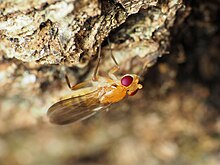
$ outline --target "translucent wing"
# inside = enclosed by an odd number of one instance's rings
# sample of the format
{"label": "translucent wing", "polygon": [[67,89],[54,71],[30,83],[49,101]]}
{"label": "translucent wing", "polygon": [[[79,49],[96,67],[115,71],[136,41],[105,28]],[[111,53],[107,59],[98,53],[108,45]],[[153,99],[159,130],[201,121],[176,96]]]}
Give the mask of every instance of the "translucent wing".
{"label": "translucent wing", "polygon": [[98,90],[79,96],[73,97],[63,100],[60,101],[52,105],[48,110],[47,114],[50,120],[50,122],[61,125],[67,124],[78,121],[83,120],[93,115],[98,111],[104,110],[104,109],[108,108],[109,105],[101,105],[99,100],[98,97]]}

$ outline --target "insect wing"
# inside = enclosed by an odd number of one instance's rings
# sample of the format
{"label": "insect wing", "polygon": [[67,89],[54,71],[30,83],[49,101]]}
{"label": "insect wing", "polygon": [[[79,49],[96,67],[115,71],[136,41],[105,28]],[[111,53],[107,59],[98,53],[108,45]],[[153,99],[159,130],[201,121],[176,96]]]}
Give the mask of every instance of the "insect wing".
{"label": "insect wing", "polygon": [[99,100],[98,97],[98,90],[91,92],[80,96],[68,98],[69,99],[62,100],[52,105],[48,110],[47,114],[49,118],[51,123],[53,123],[61,125],[67,124],[78,121],[83,120],[93,115],[97,112],[105,109],[108,108],[109,105],[101,105]]}

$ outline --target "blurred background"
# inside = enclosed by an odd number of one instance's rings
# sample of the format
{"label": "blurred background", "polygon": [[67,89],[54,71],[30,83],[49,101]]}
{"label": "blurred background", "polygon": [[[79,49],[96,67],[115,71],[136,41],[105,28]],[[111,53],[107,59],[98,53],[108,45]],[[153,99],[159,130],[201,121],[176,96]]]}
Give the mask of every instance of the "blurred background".
{"label": "blurred background", "polygon": [[[144,88],[138,92],[135,96],[127,98],[111,107],[110,111],[100,113],[87,120],[74,124],[66,126],[57,126],[49,123],[45,114],[50,104],[47,99],[50,95],[62,95],[62,92],[68,89],[57,86],[61,92],[47,92],[41,97],[46,102],[34,102],[30,101],[35,98],[36,93],[33,93],[33,97],[24,94],[20,97],[15,96],[11,91],[0,96],[0,164],[5,165],[102,165],[119,165],[123,164],[130,165],[183,165],[187,164],[194,165],[220,165],[220,65],[220,13],[218,0],[196,0],[186,2],[186,6],[190,9],[185,19],[178,18],[174,26],[171,30],[171,43],[169,49],[170,53],[161,57],[155,65],[148,70],[144,77],[143,83]],[[20,110],[15,113],[18,108]],[[16,90],[16,83],[14,90]]]}

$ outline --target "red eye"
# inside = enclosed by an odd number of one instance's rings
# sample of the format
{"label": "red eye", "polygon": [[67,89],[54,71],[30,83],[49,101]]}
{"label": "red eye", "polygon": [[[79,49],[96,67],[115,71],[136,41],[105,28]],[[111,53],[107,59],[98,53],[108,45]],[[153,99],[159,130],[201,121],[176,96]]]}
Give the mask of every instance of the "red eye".
{"label": "red eye", "polygon": [[132,83],[133,79],[133,77],[128,75],[126,76],[125,76],[121,79],[121,83],[122,85],[127,87],[128,86]]}

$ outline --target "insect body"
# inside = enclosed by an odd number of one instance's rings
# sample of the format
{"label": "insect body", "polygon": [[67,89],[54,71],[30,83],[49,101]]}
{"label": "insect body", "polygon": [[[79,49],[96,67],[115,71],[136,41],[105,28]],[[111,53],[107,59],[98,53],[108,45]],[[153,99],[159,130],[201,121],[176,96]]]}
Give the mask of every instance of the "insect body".
{"label": "insect body", "polygon": [[[105,110],[112,104],[121,101],[127,95],[131,96],[135,94],[138,90],[142,88],[142,86],[139,82],[139,77],[134,74],[125,74],[120,80],[115,77],[111,76],[112,78],[99,77],[97,81],[84,82],[71,87],[73,90],[79,88],[79,89],[75,91],[74,95],[70,97],[60,101],[51,106],[48,110],[47,114],[50,120],[50,122],[61,125],[83,120],[95,114],[96,112]],[[92,87],[84,87],[89,85],[87,84],[92,84]]]}

